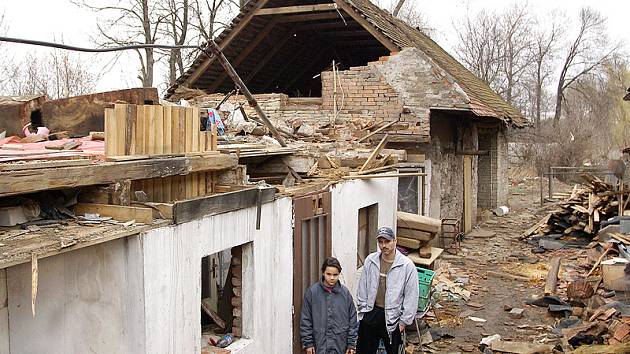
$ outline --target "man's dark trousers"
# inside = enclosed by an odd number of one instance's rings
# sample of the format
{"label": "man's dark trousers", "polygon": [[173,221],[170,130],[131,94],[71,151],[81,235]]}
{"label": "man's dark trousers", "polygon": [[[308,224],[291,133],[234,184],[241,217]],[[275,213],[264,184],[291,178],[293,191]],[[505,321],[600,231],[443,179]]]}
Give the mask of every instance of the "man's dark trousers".
{"label": "man's dark trousers", "polygon": [[373,310],[365,314],[359,325],[358,341],[357,350],[357,354],[375,354],[378,349],[380,340],[382,339],[388,354],[398,354],[402,341],[401,334],[398,327],[392,332],[391,343],[385,324],[385,314],[383,309],[376,306]]}

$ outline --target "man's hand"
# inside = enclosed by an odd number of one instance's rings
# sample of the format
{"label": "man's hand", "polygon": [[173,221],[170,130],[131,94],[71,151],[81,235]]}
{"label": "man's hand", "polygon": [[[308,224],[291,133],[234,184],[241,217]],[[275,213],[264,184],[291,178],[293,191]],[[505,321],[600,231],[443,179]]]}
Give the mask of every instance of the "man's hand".
{"label": "man's hand", "polygon": [[310,348],[306,348],[306,354],[315,354],[315,350],[314,347],[308,347]]}
{"label": "man's hand", "polygon": [[406,325],[402,323],[399,323],[399,329],[400,333],[403,333],[405,330]]}
{"label": "man's hand", "polygon": [[355,349],[353,348],[349,348],[347,349],[345,354],[355,354]]}

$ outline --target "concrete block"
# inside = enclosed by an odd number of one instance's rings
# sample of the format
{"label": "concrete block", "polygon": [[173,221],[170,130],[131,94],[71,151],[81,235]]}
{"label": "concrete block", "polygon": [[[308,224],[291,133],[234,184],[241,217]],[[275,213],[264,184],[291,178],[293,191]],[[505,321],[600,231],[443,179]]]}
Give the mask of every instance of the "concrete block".
{"label": "concrete block", "polygon": [[28,221],[24,212],[24,209],[20,206],[13,206],[9,207],[0,208],[0,226],[14,226],[18,224],[24,223]]}

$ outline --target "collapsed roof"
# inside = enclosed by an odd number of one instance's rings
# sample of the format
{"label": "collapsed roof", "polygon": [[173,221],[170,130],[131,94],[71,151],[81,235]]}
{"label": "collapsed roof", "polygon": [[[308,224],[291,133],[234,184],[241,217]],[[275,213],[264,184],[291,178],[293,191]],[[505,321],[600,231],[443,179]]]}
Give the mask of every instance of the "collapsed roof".
{"label": "collapsed roof", "polygon": [[[448,73],[461,88],[469,100],[468,109],[477,115],[498,118],[517,127],[527,126],[528,122],[516,109],[506,102],[483,81],[472,73],[420,30],[413,28],[366,0],[336,0],[332,1],[312,0],[250,0],[231,24],[215,40],[242,78],[252,93],[280,92],[290,94],[298,91],[302,94],[317,95],[321,93],[321,83],[316,76],[330,66],[333,60],[343,63],[342,69],[361,65],[406,48],[415,47],[423,53],[438,67]],[[228,92],[233,88],[233,84],[218,62],[201,53],[189,68],[167,91],[166,98],[171,97],[180,86],[210,92]]]}

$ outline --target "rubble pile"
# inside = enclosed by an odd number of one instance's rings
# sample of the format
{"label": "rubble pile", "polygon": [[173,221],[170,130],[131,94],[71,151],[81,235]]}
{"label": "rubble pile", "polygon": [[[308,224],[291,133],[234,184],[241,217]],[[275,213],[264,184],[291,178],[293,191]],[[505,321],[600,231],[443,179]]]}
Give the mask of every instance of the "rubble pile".
{"label": "rubble pile", "polygon": [[537,223],[523,233],[522,238],[531,240],[533,244],[538,243],[542,249],[556,249],[566,247],[583,247],[589,244],[598,231],[609,224],[618,223],[619,219],[614,219],[619,213],[620,203],[626,204],[630,196],[626,193],[617,192],[617,186],[607,183],[592,175],[583,175],[584,186],[574,186],[570,196],[565,200],[554,204],[554,209]]}

